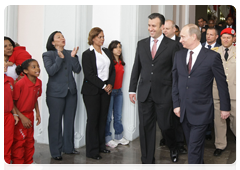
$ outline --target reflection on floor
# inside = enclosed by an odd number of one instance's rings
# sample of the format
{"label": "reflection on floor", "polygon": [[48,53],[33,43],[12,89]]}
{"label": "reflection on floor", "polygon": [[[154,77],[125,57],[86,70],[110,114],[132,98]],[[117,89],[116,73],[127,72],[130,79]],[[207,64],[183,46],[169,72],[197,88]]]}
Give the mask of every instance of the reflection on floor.
{"label": "reflection on floor", "polygon": [[[141,154],[140,147],[139,138],[137,138],[128,145],[126,146],[119,145],[118,147],[114,149],[107,147],[111,152],[110,154],[101,154],[102,158],[101,160],[96,160],[86,157],[86,148],[82,147],[77,149],[80,153],[79,155],[74,155],[64,154],[62,155],[63,159],[62,161],[57,161],[51,158],[49,148],[49,146],[45,144],[35,144],[35,148],[34,161],[38,164],[141,164]],[[235,162],[236,158],[236,144],[233,133],[228,129],[228,136],[227,134],[228,145],[222,155],[217,157],[212,155],[215,149],[214,142],[214,132],[212,132],[213,136],[213,140],[206,140],[205,145],[204,160],[205,164],[231,164]],[[170,159],[170,154],[168,148],[165,146],[159,146],[159,142],[161,137],[159,128],[156,134],[156,141],[155,164],[173,164]],[[179,155],[179,160],[176,164],[188,164],[187,158],[187,154]]]}

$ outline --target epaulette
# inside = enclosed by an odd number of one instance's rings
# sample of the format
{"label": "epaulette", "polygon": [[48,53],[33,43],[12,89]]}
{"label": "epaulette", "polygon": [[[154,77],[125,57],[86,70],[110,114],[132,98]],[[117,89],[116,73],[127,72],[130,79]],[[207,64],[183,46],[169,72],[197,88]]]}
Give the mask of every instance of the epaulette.
{"label": "epaulette", "polygon": [[216,51],[218,51],[219,47],[213,47],[215,48],[211,48],[211,50]]}

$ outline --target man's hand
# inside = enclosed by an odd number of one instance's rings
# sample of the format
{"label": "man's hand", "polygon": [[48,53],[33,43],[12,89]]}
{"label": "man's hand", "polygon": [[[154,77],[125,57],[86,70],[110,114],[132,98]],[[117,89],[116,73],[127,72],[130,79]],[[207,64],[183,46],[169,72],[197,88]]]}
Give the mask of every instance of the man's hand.
{"label": "man's hand", "polygon": [[134,104],[135,104],[136,98],[136,94],[129,94],[130,101]]}
{"label": "man's hand", "polygon": [[178,107],[174,109],[174,112],[176,116],[180,117],[180,107]]}
{"label": "man's hand", "polygon": [[226,119],[230,116],[230,111],[221,111],[221,118],[225,120]]}

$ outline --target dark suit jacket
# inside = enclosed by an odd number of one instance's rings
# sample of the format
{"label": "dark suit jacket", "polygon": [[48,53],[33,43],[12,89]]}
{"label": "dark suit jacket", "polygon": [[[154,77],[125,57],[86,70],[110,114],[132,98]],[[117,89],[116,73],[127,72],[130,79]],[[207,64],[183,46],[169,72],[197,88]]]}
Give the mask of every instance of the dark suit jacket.
{"label": "dark suit jacket", "polygon": [[182,43],[180,43],[180,39],[182,38],[176,36],[175,42],[176,40],[178,42],[179,48],[180,50],[184,48],[183,47]]}
{"label": "dark suit jacket", "polygon": [[[220,47],[220,44],[216,43],[214,47]],[[205,47],[206,43],[205,41],[203,44],[202,42],[202,46]]]}
{"label": "dark suit jacket", "polygon": [[66,96],[68,92],[68,88],[73,95],[77,92],[75,80],[73,76],[72,72],[79,73],[80,73],[81,69],[81,67],[79,63],[78,56],[72,57],[71,56],[71,51],[69,50],[65,50],[65,48],[62,52],[65,57],[63,59],[58,56],[57,51],[58,50],[52,51],[48,51],[44,53],[42,55],[45,68],[48,74],[49,78],[48,80],[46,94],[53,97],[64,97]]}
{"label": "dark suit jacket", "polygon": [[[138,101],[143,102],[147,99],[150,89],[153,91],[153,98],[154,102],[159,103],[171,103],[172,79],[172,75],[171,71],[173,63],[173,58],[175,53],[179,48],[177,42],[168,38],[164,36],[164,37],[156,53],[154,60],[152,60],[151,52],[150,47],[150,37],[139,41],[137,45],[136,55],[135,56],[135,61],[132,70],[129,89],[129,92],[137,92],[137,84],[138,86]],[[140,81],[139,79],[140,75]],[[139,80],[139,84],[138,81]]]}
{"label": "dark suit jacket", "polygon": [[[98,76],[96,62],[96,58],[94,50],[90,51],[90,49],[87,50],[82,53],[82,65],[84,74],[84,78],[82,88],[81,93],[87,95],[94,95],[98,94],[98,93],[106,83],[101,80]],[[110,60],[109,73],[109,78],[107,82],[107,84],[112,84],[110,85],[114,86],[115,76],[115,69],[113,61],[111,56],[111,52],[106,48],[103,48],[104,53],[108,56]]]}
{"label": "dark suit jacket", "polygon": [[189,75],[186,64],[186,58],[188,50],[186,49],[179,51],[175,54],[174,63],[172,72],[173,80],[173,91],[172,89],[173,108],[180,107],[180,122],[183,122],[184,116],[186,115],[189,122],[194,125],[200,125],[207,124],[211,123],[214,117],[214,108],[212,92],[213,86],[213,79],[215,78],[216,80],[220,98],[220,110],[225,111],[230,111],[230,100],[228,88],[220,54],[205,48],[203,46],[192,69]]}

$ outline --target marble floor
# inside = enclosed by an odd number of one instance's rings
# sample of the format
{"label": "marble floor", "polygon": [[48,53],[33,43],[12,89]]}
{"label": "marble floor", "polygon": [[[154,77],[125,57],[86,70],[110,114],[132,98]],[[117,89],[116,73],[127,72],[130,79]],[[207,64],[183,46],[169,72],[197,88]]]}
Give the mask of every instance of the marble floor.
{"label": "marble floor", "polygon": [[[113,148],[106,147],[112,152],[109,154],[101,154],[102,158],[101,160],[96,160],[86,157],[86,152],[85,146],[75,149],[81,153],[77,155],[62,154],[63,160],[57,161],[51,158],[49,150],[49,146],[46,144],[40,144],[36,143],[35,148],[34,161],[38,164],[141,164],[141,153],[140,149],[139,138],[131,141],[129,145],[125,146],[120,145],[116,148],[112,149]],[[205,164],[231,164],[235,162],[236,158],[236,144],[233,133],[228,129],[227,139],[228,141],[228,145],[222,155],[217,157],[212,155],[215,149],[214,144],[214,131],[213,134],[213,139],[205,141],[205,145],[204,160]],[[165,146],[159,146],[159,142],[161,138],[160,130],[158,128],[156,135],[156,145],[155,160],[156,164],[173,164],[170,158],[170,154],[168,148]],[[187,158],[187,154],[182,154],[184,155],[179,155],[179,160],[176,164],[187,164],[188,162]]]}

